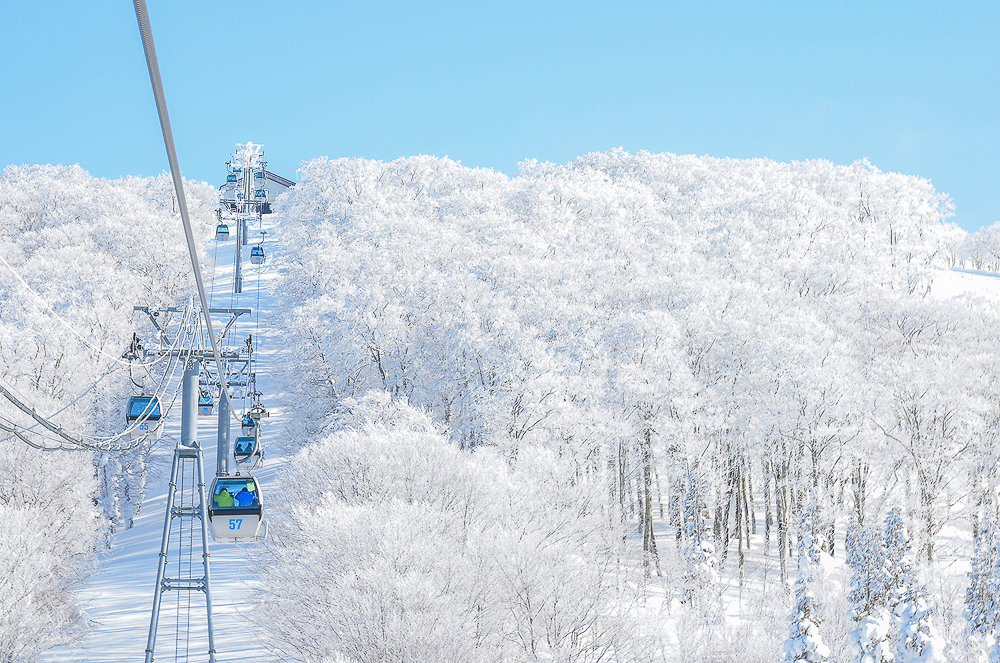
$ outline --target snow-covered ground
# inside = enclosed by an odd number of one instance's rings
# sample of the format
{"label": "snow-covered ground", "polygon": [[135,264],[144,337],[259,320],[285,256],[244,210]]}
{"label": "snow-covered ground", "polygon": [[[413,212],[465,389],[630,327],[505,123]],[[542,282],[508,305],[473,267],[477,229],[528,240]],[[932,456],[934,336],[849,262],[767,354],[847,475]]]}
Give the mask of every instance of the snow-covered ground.
{"label": "snow-covered ground", "polygon": [[1000,297],[1000,274],[976,270],[960,269],[940,270],[935,277],[932,289],[932,294],[942,297],[970,294],[974,294],[993,298]]}
{"label": "snow-covered ground", "polygon": [[[147,642],[159,551],[164,524],[167,483],[175,444],[180,436],[180,415],[169,419],[152,462],[151,475],[139,516],[131,529],[114,534],[111,549],[101,554],[99,571],[80,589],[89,628],[88,638],[74,644],[49,651],[39,660],[49,663],[66,661],[104,663],[143,660]],[[254,309],[252,319],[241,318],[231,333],[241,341],[250,333],[254,334],[257,386],[270,416],[262,424],[266,453],[265,466],[253,473],[262,484],[265,498],[283,462],[282,428],[286,410],[279,394],[274,394],[270,374],[270,350],[279,340],[267,330],[266,322],[273,300],[272,282],[282,255],[273,240],[266,243],[267,261],[261,267],[249,264],[249,246],[244,247],[244,293],[237,295],[231,294],[235,240],[207,247],[219,265],[211,288],[212,308],[237,307]],[[255,580],[247,573],[246,549],[256,544],[220,544],[210,540],[210,564],[215,643],[218,661],[262,662],[271,660],[245,616],[246,600]],[[201,592],[168,592],[163,596],[154,660],[182,660],[188,651],[191,660],[207,660],[207,638],[205,600]],[[205,477],[209,482],[216,468],[216,416],[199,417],[198,439],[205,450]],[[267,216],[263,219],[268,241],[276,237]],[[200,541],[196,539],[195,560],[200,554]],[[174,305],[174,302],[157,302],[153,305]],[[238,425],[231,430],[234,437],[239,432]],[[190,615],[190,639],[186,637]]]}

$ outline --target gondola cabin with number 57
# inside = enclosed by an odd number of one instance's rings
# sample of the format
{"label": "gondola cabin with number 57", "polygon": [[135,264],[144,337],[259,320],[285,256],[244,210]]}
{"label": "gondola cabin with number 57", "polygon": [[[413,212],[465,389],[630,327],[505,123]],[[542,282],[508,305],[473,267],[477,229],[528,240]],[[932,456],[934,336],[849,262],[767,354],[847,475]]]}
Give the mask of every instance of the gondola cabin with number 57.
{"label": "gondola cabin with number 57", "polygon": [[259,534],[263,520],[262,496],[260,486],[254,477],[248,475],[231,477],[227,476],[215,477],[209,495],[209,520],[213,535],[217,541],[244,540],[255,540]]}

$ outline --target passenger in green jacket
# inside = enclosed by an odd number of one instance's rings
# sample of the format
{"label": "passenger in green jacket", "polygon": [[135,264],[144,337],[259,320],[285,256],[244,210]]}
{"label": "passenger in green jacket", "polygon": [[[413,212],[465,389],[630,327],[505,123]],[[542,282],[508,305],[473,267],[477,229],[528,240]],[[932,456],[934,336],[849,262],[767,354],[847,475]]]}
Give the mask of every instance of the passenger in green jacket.
{"label": "passenger in green jacket", "polygon": [[220,492],[215,497],[215,503],[216,507],[230,507],[234,506],[234,497],[223,487]]}

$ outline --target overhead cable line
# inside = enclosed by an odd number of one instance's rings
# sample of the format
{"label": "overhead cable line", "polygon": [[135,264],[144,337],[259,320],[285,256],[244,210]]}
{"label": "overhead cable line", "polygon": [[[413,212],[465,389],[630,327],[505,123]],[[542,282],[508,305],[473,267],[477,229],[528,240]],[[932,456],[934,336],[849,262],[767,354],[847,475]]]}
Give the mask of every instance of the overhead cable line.
{"label": "overhead cable line", "polygon": [[70,447],[65,447],[63,442],[59,441],[60,446],[56,447],[48,447],[34,442],[25,435],[25,430],[5,417],[0,417],[0,429],[9,433],[31,447],[44,451],[57,451],[61,450],[74,451],[83,451],[88,450],[83,447],[76,446]]}
{"label": "overhead cable line", "polygon": [[208,333],[210,338],[215,361],[219,376],[221,391],[229,405],[231,416],[235,418],[235,409],[230,398],[221,359],[221,354],[215,337],[209,312],[210,308],[197,255],[197,251],[183,187],[182,179],[169,120],[167,107],[145,0],[133,0],[154,96],[171,172],[185,233],[186,240]]}

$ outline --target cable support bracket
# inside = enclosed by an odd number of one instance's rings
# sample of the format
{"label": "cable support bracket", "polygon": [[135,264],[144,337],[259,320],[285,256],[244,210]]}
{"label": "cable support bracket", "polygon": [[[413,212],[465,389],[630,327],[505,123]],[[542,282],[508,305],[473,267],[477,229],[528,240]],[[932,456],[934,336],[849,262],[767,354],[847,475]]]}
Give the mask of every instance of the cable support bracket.
{"label": "cable support bracket", "polygon": [[199,578],[164,578],[161,584],[164,591],[177,590],[187,590],[206,591],[206,585],[204,576]]}

